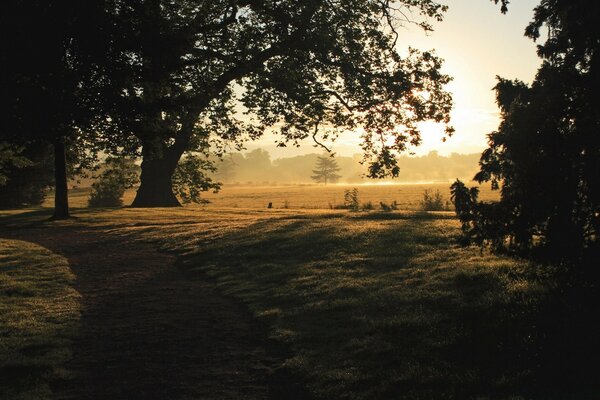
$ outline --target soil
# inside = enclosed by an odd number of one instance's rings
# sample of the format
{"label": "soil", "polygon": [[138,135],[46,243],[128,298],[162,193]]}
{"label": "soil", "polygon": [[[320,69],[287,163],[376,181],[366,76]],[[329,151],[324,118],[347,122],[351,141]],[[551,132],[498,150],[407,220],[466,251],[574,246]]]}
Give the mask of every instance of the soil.
{"label": "soil", "polygon": [[174,255],[158,251],[156,245],[123,237],[105,230],[84,226],[78,227],[76,223],[65,226],[46,224],[42,227],[5,231],[0,235],[36,243],[66,257],[76,277],[75,288],[82,296],[82,315],[79,335],[73,342],[73,357],[66,367],[69,378],[53,384],[57,399],[224,399],[265,399],[304,398],[303,389],[278,368],[285,357],[280,349],[275,351],[264,330],[240,304],[221,294],[213,283],[205,277],[189,274],[178,262]]}

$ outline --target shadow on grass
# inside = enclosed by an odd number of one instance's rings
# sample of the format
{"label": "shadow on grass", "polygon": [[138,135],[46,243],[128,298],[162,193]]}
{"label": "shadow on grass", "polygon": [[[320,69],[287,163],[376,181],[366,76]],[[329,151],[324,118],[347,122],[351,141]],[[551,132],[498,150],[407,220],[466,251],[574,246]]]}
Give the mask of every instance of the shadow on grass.
{"label": "shadow on grass", "polygon": [[318,398],[353,399],[491,398],[590,399],[599,390],[594,370],[587,367],[588,352],[596,349],[592,289],[564,290],[550,278],[538,278],[530,266],[513,260],[481,255],[478,249],[462,249],[453,244],[455,228],[445,215],[420,214],[368,213],[333,218],[304,217],[264,221],[228,235],[216,242],[206,242],[184,260],[188,268],[202,271],[212,277],[224,292],[242,300],[269,327],[272,337],[290,346],[295,352],[285,365],[294,374],[306,378],[310,389]]}

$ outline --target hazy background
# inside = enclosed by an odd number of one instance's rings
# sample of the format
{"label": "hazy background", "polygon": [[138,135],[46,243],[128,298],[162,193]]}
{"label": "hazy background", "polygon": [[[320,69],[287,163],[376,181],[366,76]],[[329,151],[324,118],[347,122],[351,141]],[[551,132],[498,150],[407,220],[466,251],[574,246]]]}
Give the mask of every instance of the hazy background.
{"label": "hazy background", "polygon": [[[324,155],[317,152],[288,157],[273,158],[269,152],[263,149],[255,149],[244,153],[233,153],[225,155],[222,161],[217,162],[218,171],[214,174],[214,178],[226,184],[257,184],[266,185],[315,183],[311,178],[317,162],[317,158]],[[399,162],[401,169],[400,176],[392,181],[407,183],[448,182],[457,178],[464,180],[471,180],[478,169],[479,153],[465,154],[453,153],[447,156],[440,155],[434,150],[425,155],[419,156],[401,156]],[[341,170],[337,174],[341,176],[338,183],[367,183],[375,180],[363,178],[367,168],[360,164],[361,155],[356,154],[352,156],[338,156],[334,158]]]}

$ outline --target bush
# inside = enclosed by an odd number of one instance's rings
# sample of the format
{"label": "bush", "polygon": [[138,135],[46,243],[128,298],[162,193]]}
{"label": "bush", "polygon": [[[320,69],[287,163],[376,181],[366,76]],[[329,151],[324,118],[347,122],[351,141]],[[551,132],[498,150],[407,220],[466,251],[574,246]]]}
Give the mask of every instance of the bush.
{"label": "bush", "polygon": [[356,188],[351,189],[353,190],[345,190],[344,195],[344,208],[348,209],[352,211],[358,211],[359,209],[359,198],[358,189]]}
{"label": "bush", "polygon": [[122,198],[126,189],[130,188],[139,182],[138,173],[138,168],[131,159],[109,157],[104,164],[104,170],[97,180],[92,185],[92,190],[88,202],[88,206],[93,207],[118,207],[123,205]]}
{"label": "bush", "polygon": [[48,189],[53,183],[53,161],[51,147],[43,145],[33,145],[23,148],[16,147],[0,142],[0,162],[0,177],[0,208],[15,208],[41,205],[45,199]]}
{"label": "bush", "polygon": [[382,211],[390,212],[390,211],[394,210],[398,210],[398,205],[397,201],[394,200],[394,201],[389,204],[388,204],[384,202],[380,202],[380,207]]}
{"label": "bush", "polygon": [[443,211],[448,210],[448,205],[439,191],[440,190],[436,190],[433,194],[428,190],[426,189],[423,194],[423,198],[420,203],[420,209],[423,211]]}
{"label": "bush", "polygon": [[375,207],[371,201],[369,201],[367,202],[362,204],[362,209],[365,210],[374,210],[375,208]]}

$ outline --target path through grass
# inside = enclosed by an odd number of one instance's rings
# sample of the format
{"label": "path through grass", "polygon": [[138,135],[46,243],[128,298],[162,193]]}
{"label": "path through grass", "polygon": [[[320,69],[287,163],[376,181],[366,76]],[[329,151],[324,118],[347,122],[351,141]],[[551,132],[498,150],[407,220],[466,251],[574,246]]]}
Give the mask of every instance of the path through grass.
{"label": "path through grass", "polygon": [[[528,263],[480,252],[477,248],[459,248],[454,241],[459,226],[450,213],[426,214],[405,212],[379,213],[322,212],[301,210],[217,209],[147,209],[127,209],[104,211],[79,210],[78,220],[65,223],[67,227],[100,230],[124,245],[140,240],[178,255],[189,282],[212,283],[219,292],[243,304],[266,330],[272,341],[292,350],[275,371],[305,385],[316,399],[566,399],[589,399],[598,393],[598,381],[586,361],[597,352],[598,324],[592,305],[598,294],[593,285],[560,281],[559,270],[544,270]],[[34,215],[10,217],[9,222],[21,226],[42,217]],[[193,291],[172,296],[187,296],[193,304]]]}

